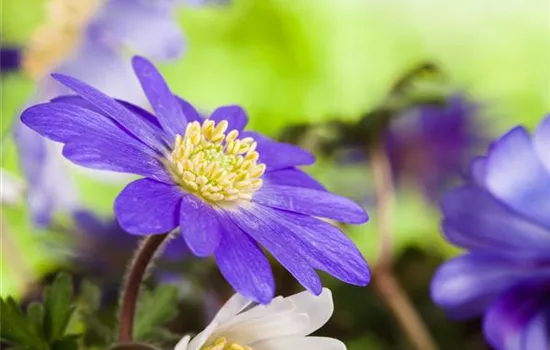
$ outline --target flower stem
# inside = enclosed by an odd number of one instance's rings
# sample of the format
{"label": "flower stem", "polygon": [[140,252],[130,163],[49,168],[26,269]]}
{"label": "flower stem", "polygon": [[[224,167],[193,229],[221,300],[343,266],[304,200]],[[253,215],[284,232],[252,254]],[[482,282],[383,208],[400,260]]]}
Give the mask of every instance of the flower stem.
{"label": "flower stem", "polygon": [[416,348],[420,350],[435,350],[437,347],[422,319],[405,292],[394,275],[393,270],[392,230],[391,223],[393,219],[394,193],[391,170],[388,158],[380,146],[376,146],[370,151],[373,180],[375,186],[377,209],[377,218],[379,234],[379,253],[377,262],[374,267],[373,280],[373,286],[377,292],[394,314],[402,328]]}
{"label": "flower stem", "polygon": [[142,282],[149,266],[162,244],[169,235],[167,232],[166,234],[152,235],[145,238],[140,246],[137,250],[131,263],[128,269],[125,282],[121,296],[121,303],[119,320],[118,339],[119,342],[131,342],[133,337],[133,328],[137,302]]}

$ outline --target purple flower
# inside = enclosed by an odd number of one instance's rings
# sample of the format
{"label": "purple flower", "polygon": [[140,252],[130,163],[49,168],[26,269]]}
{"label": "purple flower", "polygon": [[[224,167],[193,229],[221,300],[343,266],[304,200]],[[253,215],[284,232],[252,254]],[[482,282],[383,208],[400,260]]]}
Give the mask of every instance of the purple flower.
{"label": "purple flower", "polygon": [[[141,105],[145,103],[146,99],[139,87],[139,83],[129,67],[128,51],[136,52],[158,60],[170,60],[179,57],[184,48],[184,38],[178,23],[173,17],[173,10],[178,3],[174,0],[158,1],[136,0],[109,0],[102,4],[86,23],[82,23],[82,32],[80,40],[69,55],[56,67],[54,71],[73,76],[101,89],[110,95]],[[32,221],[39,226],[49,226],[55,210],[72,211],[78,208],[80,200],[60,154],[60,149],[18,121],[14,126],[14,137],[20,156],[20,164],[28,184],[28,200]],[[43,79],[39,84],[32,103],[41,102],[69,92],[69,90],[49,79]],[[64,13],[72,14],[70,4],[59,3],[56,13],[60,17]],[[36,52],[28,54],[29,62],[42,62],[41,54],[48,58],[48,53]],[[63,46],[54,40],[38,37],[52,45]]]}
{"label": "purple flower", "polygon": [[486,156],[475,159],[471,167],[471,182],[449,192],[442,200],[443,221],[442,226],[444,234],[450,242],[470,251],[446,263],[437,272],[432,282],[432,296],[436,303],[447,310],[450,315],[456,317],[467,317],[484,314],[484,330],[487,340],[497,349],[523,349],[527,350],[548,349],[550,345],[550,138],[550,115],[540,125],[531,137],[523,127],[516,127],[492,144]]}
{"label": "purple flower", "polygon": [[[113,219],[102,219],[89,211],[83,210],[79,210],[71,214],[76,225],[76,229],[79,235],[75,252],[74,260],[82,267],[92,274],[103,278],[109,281],[119,281],[139,244],[140,237],[134,235],[130,235],[120,227],[119,223]],[[162,259],[168,261],[181,260],[187,257],[189,252],[184,240],[180,237],[176,237],[168,242],[163,250]],[[156,276],[162,276],[161,273]],[[164,273],[167,271],[160,271]]]}
{"label": "purple flower", "polygon": [[21,48],[17,47],[3,46],[0,51],[0,70],[2,73],[19,70],[21,61]]}
{"label": "purple flower", "polygon": [[20,116],[24,123],[47,138],[64,143],[63,154],[74,163],[91,168],[138,174],[145,177],[129,184],[118,196],[114,205],[115,214],[122,228],[131,234],[142,235],[166,233],[178,228],[192,252],[201,257],[213,255],[222,274],[239,293],[262,303],[270,302],[274,294],[274,281],[269,263],[260,245],[270,252],[298,281],[315,294],[321,293],[322,285],[315,269],[323,270],[348,283],[366,286],[370,278],[367,264],[354,244],[336,227],[315,217],[322,217],[353,224],[367,222],[367,214],[356,203],[328,192],[317,182],[295,167],[314,163],[314,157],[300,148],[271,140],[254,132],[244,130],[248,117],[239,106],[220,106],[205,121],[188,102],[174,96],[156,68],[144,58],[134,57],[133,67],[156,116],[128,103],[118,102],[77,79],[61,75],[53,76],[81,97],[70,96],[29,108]]}
{"label": "purple flower", "polygon": [[477,133],[476,120],[476,108],[462,96],[457,95],[450,98],[442,106],[436,105],[425,105],[413,110],[396,120],[390,127],[385,140],[386,148],[396,179],[410,181],[417,184],[430,200],[436,200],[440,193],[454,180],[458,177],[482,140],[481,135]]}

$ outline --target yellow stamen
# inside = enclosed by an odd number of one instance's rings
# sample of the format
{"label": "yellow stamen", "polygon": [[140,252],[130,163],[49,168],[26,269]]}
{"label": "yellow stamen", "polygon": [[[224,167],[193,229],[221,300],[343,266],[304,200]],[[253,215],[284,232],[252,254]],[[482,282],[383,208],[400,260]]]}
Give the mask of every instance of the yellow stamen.
{"label": "yellow stamen", "polygon": [[250,200],[252,196],[262,185],[261,177],[265,172],[266,168],[265,164],[258,163],[259,155],[256,149],[257,143],[250,137],[239,139],[237,130],[232,130],[226,133],[228,126],[228,122],[224,120],[216,124],[211,120],[206,120],[201,124],[195,121],[188,124],[184,136],[177,135],[171,157],[171,170],[177,182],[184,188],[210,202],[231,202],[237,200]]}
{"label": "yellow stamen", "polygon": [[252,350],[252,348],[248,346],[243,346],[236,343],[229,343],[227,339],[223,337],[221,337],[215,341],[210,345],[201,348],[201,350]]}

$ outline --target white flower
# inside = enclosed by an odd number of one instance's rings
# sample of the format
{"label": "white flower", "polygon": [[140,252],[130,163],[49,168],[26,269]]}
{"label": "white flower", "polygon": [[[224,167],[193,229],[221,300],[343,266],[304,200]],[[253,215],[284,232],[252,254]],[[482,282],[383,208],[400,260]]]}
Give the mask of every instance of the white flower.
{"label": "white flower", "polygon": [[17,177],[11,173],[3,169],[0,169],[0,202],[6,204],[13,205],[18,204],[21,200],[24,194],[25,186],[22,180]]}
{"label": "white flower", "polygon": [[234,295],[220,310],[208,327],[191,340],[189,336],[184,337],[176,346],[174,350],[287,350],[291,349],[310,350],[345,350],[346,346],[341,341],[331,338],[307,336],[326,323],[332,315],[334,307],[330,290],[324,288],[320,296],[316,296],[306,291],[286,298],[277,296],[269,305],[258,305],[251,307],[251,302],[238,294]]}

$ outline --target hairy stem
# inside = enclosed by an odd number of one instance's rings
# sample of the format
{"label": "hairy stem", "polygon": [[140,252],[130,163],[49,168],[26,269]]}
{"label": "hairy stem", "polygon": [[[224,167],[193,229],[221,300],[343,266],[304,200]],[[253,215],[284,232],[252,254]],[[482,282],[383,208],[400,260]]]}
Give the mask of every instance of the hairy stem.
{"label": "hairy stem", "polygon": [[381,147],[375,147],[371,152],[371,165],[377,205],[376,209],[379,235],[378,259],[374,268],[373,286],[377,292],[394,314],[402,328],[416,348],[420,350],[435,350],[437,347],[420,316],[394,275],[393,270],[392,226],[394,203],[394,193],[391,170],[388,158]]}
{"label": "hairy stem", "polygon": [[140,246],[135,253],[134,258],[129,267],[121,296],[121,302],[119,318],[118,342],[131,342],[133,337],[133,328],[137,302],[142,282],[149,266],[153,260],[163,243],[169,235],[167,232],[166,234],[152,235],[145,238]]}

